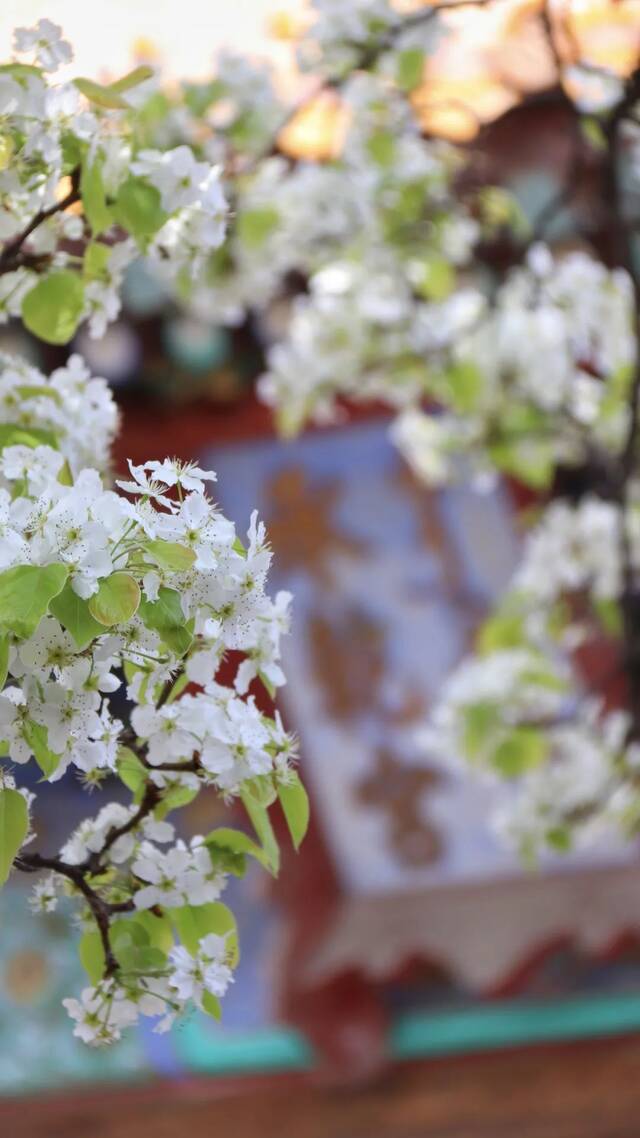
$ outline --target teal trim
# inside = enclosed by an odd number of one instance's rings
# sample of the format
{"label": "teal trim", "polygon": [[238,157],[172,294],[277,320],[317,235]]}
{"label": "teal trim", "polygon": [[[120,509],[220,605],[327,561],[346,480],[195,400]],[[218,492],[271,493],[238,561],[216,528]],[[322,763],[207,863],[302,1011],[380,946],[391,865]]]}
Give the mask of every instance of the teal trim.
{"label": "teal trim", "polygon": [[208,1030],[205,1022],[199,1018],[184,1025],[176,1035],[176,1048],[180,1062],[192,1071],[220,1074],[277,1071],[292,1071],[309,1069],[313,1064],[313,1052],[304,1037],[297,1031],[282,1027],[275,1027],[242,1032],[221,1030],[214,1032]]}
{"label": "teal trim", "polygon": [[509,1046],[604,1036],[640,1030],[640,995],[605,995],[580,997],[556,1001],[524,1001],[517,1000],[453,1011],[408,1013],[398,1019],[392,1027],[390,1035],[390,1050],[394,1057],[399,1059],[491,1049]]}
{"label": "teal trim", "polygon": [[[550,1001],[514,1000],[447,1011],[406,1013],[397,1019],[390,1029],[389,1052],[394,1059],[407,1059],[488,1050],[512,1046],[622,1034],[640,1030],[640,995],[602,995]],[[313,1051],[302,1035],[295,1030],[279,1027],[242,1032],[218,1030],[212,1032],[205,1019],[195,1018],[176,1033],[176,1049],[180,1063],[192,1071],[218,1074],[307,1070],[313,1065]]]}

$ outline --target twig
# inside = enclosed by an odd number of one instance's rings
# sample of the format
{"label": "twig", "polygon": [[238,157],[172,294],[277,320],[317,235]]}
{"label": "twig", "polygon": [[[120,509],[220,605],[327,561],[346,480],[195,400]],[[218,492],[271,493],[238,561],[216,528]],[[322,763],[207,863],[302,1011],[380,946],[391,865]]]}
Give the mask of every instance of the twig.
{"label": "twig", "polygon": [[6,244],[0,254],[0,274],[11,272],[20,267],[37,267],[40,259],[35,255],[30,255],[22,252],[23,245],[39,226],[53,216],[65,210],[71,205],[80,200],[79,179],[79,171],[75,170],[71,176],[72,182],[72,188],[66,196],[47,209],[39,211],[26,226],[26,227]]}
{"label": "twig", "polygon": [[24,872],[36,872],[42,869],[51,870],[67,878],[83,894],[92,913],[101,938],[105,960],[105,979],[115,974],[119,967],[111,946],[109,932],[111,912],[122,911],[120,906],[112,906],[103,900],[87,881],[87,868],[83,866],[75,866],[57,857],[46,857],[38,853],[19,855],[14,861],[15,867]]}

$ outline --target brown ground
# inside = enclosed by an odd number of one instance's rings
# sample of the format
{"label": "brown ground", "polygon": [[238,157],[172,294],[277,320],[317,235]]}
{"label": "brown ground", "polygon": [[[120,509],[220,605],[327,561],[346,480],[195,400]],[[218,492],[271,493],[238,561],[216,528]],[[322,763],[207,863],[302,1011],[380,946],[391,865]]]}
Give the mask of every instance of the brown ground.
{"label": "brown ground", "polygon": [[198,1080],[176,1085],[155,1084],[127,1091],[80,1092],[73,1096],[0,1103],[0,1134],[9,1138],[218,1138],[400,1138],[640,1138],[640,1038],[630,1038],[555,1046],[401,1065],[371,1087],[343,1091],[318,1087],[306,1077],[286,1076],[234,1081]]}

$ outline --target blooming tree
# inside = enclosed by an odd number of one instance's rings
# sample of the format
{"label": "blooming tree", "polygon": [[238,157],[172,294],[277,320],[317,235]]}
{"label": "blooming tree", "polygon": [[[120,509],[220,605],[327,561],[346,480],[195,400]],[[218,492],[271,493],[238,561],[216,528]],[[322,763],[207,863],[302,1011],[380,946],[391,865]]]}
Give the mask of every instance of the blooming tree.
{"label": "blooming tree", "polygon": [[[109,451],[118,421],[106,382],[90,376],[77,354],[48,376],[18,357],[0,359],[0,739],[0,883],[13,870],[38,874],[32,907],[51,912],[63,897],[72,901],[82,931],[78,951],[91,982],[80,997],[64,1000],[78,1036],[89,1044],[109,1043],[141,1015],[157,1017],[157,1030],[165,1030],[190,1002],[216,1017],[238,957],[234,916],[220,899],[230,874],[242,875],[248,856],[277,871],[278,852],[268,808],[278,798],[296,845],[308,822],[306,794],[294,769],[295,745],[279,718],[261,712],[253,695],[254,680],[272,696],[285,679],[279,664],[279,637],[286,628],[289,595],[268,596],[266,585],[271,556],[263,526],[254,513],[245,542],[208,496],[215,473],[169,459],[130,466],[130,478],[110,484]],[[162,261],[164,277],[179,293],[184,272],[197,281],[205,257],[223,243],[227,212],[219,168],[187,147],[147,146],[144,114],[135,110],[135,90],[149,76],[142,68],[105,88],[85,79],[58,84],[52,76],[72,53],[57,27],[43,19],[35,29],[18,29],[14,45],[29,58],[0,68],[0,311],[51,344],[66,343],[83,320],[97,337],[119,310],[118,290],[126,264],[142,253]],[[19,776],[35,763],[45,784],[77,775],[87,788],[103,787],[110,799],[83,821],[58,852],[39,850],[31,819],[35,795]],[[256,835],[224,827],[184,841],[168,817],[206,788],[243,803]],[[126,723],[114,711],[113,694],[126,688]],[[220,668],[230,652],[236,662],[226,682]]]}
{"label": "blooming tree", "polygon": [[[476,184],[471,158],[422,136],[417,115],[429,81],[424,62],[452,6],[422,9],[403,19],[392,4],[369,2],[341,5],[315,0],[316,17],[302,45],[302,58],[313,58],[339,97],[346,116],[339,158],[316,169],[263,164],[246,193],[263,193],[268,169],[279,188],[270,200],[274,216],[284,198],[289,206],[264,243],[276,244],[298,214],[289,207],[301,183],[307,203],[317,187],[316,210],[293,254],[309,288],[294,300],[286,335],[271,348],[261,390],[288,431],[310,418],[326,423],[340,411],[339,397],[382,400],[398,411],[391,434],[416,471],[431,487],[465,477],[482,493],[505,475],[530,488],[537,500],[536,516],[508,593],[478,634],[477,653],[453,674],[421,737],[426,752],[514,782],[520,792],[496,821],[506,837],[531,859],[541,846],[563,851],[611,830],[632,837],[640,828],[640,506],[639,434],[640,404],[638,210],[640,191],[640,27],[629,30],[638,54],[625,75],[617,75],[582,57],[568,4],[540,3],[537,18],[576,137],[566,182],[530,223],[501,190]],[[577,208],[562,248],[546,241],[552,223],[595,169],[596,187],[590,210]],[[314,230],[330,220],[336,230],[318,241]],[[598,654],[604,666],[586,671],[581,661]],[[491,254],[498,246],[507,251],[507,272]],[[331,194],[332,210],[320,209],[321,194]]]}
{"label": "blooming tree", "polygon": [[[483,184],[473,152],[427,135],[420,112],[429,102],[430,58],[450,29],[453,9],[497,7],[491,0],[420,6],[380,0],[314,0],[312,18],[298,45],[299,62],[312,76],[311,94],[292,108],[281,103],[267,74],[225,57],[211,83],[183,87],[171,104],[170,119],[182,143],[205,137],[228,174],[235,219],[228,242],[209,256],[205,279],[186,286],[181,299],[196,312],[233,323],[254,312],[269,343],[260,390],[285,434],[344,417],[344,400],[385,401],[395,412],[392,436],[418,474],[432,487],[465,477],[480,493],[506,477],[530,489],[537,513],[511,588],[478,636],[477,653],[454,674],[422,735],[425,751],[515,782],[514,806],[498,820],[504,834],[531,858],[541,845],[563,850],[609,829],[635,835],[640,825],[640,482],[638,476],[638,426],[640,411],[638,205],[640,194],[640,71],[637,59],[618,75],[585,56],[569,4],[543,0],[525,10],[555,72],[554,86],[571,125],[570,169],[537,218],[527,219],[504,188]],[[290,132],[316,105],[333,117],[332,138],[318,157],[296,159]],[[572,228],[560,244],[551,242],[554,221],[573,204]],[[606,663],[601,675],[580,665],[589,649]],[[587,179],[594,192],[588,210],[573,198]],[[629,44],[640,38],[632,23]]]}
{"label": "blooming tree", "polygon": [[[633,835],[640,826],[640,551],[638,271],[634,257],[640,189],[640,69],[618,76],[583,57],[568,6],[551,0],[526,7],[542,33],[576,132],[567,182],[531,224],[507,192],[478,178],[472,152],[427,135],[420,115],[430,83],[430,60],[458,8],[491,8],[494,0],[457,0],[425,7],[380,0],[316,0],[297,52],[311,91],[295,106],[281,100],[269,71],[232,54],[221,55],[211,80],[168,88],[145,66],[108,85],[51,78],[72,53],[50,22],[16,33],[17,60],[0,70],[0,320],[17,319],[45,343],[66,344],[84,322],[96,337],[118,316],[122,278],[132,260],[143,256],[174,299],[202,318],[235,324],[252,315],[268,345],[260,390],[285,434],[344,417],[344,400],[383,400],[394,410],[393,437],[418,474],[432,487],[465,477],[481,492],[505,477],[531,488],[537,511],[509,592],[478,634],[477,653],[454,673],[423,734],[425,749],[514,782],[521,790],[501,829],[529,857],[543,844],[562,850],[608,827]],[[256,517],[244,542],[207,496],[213,473],[168,459],[131,467],[129,479],[110,485],[108,455],[118,420],[108,390],[74,355],[48,377],[18,358],[3,358],[0,376],[0,626],[2,782],[0,793],[0,873],[40,871],[33,905],[48,911],[68,894],[83,925],[79,951],[92,985],[66,1006],[86,1042],[109,1042],[141,1015],[154,1015],[164,1029],[190,1000],[215,1016],[238,953],[232,915],[219,899],[228,875],[242,873],[248,856],[275,870],[279,858],[268,809],[278,797],[296,845],[307,827],[307,802],[294,763],[295,741],[253,701],[256,684],[272,693],[284,680],[278,656],[290,598],[265,593],[270,554]],[[32,762],[49,782],[77,769],[86,785],[121,789],[54,854],[35,851],[30,823],[32,792],[19,785],[19,766]],[[185,842],[167,817],[206,786],[243,803],[257,836],[226,827]],[[598,172],[594,207],[576,215],[571,242],[553,246],[548,232],[586,170]],[[297,157],[288,139],[304,116],[323,106],[332,122],[330,145],[308,160]],[[579,662],[589,645],[612,663],[602,675],[586,674]],[[125,689],[131,707],[122,723],[111,694]],[[220,666],[231,651],[236,662],[228,683]]]}

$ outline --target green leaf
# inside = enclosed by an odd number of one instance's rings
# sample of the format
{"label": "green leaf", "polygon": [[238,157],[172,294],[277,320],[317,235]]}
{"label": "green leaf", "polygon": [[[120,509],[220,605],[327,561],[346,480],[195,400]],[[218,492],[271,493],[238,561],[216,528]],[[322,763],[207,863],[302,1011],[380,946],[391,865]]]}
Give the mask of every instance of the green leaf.
{"label": "green leaf", "polygon": [[401,51],[397,54],[396,59],[397,66],[396,77],[398,85],[404,92],[410,92],[422,82],[424,71],[424,54],[421,49],[414,48]]}
{"label": "green leaf", "polygon": [[237,221],[237,234],[243,244],[252,249],[260,248],[271,234],[277,227],[280,220],[280,216],[277,210],[272,207],[264,207],[245,211],[240,214]]}
{"label": "green leaf", "polygon": [[246,855],[253,857],[263,865],[267,866],[267,858],[263,850],[244,832],[228,828],[218,828],[205,837],[205,844],[208,849],[215,867],[238,876],[243,876],[246,868]]}
{"label": "green leaf", "polygon": [[81,963],[92,985],[96,985],[102,980],[105,970],[105,956],[101,936],[97,930],[87,930],[81,937],[78,948],[78,952]]}
{"label": "green leaf", "polygon": [[62,173],[72,175],[81,165],[85,154],[87,150],[87,144],[80,140],[72,131],[63,129],[60,140],[60,144],[62,153]]}
{"label": "green leaf", "polygon": [[166,915],[158,916],[148,910],[144,910],[136,915],[136,924],[142,927],[146,932],[149,944],[167,954],[174,945],[174,939],[171,922]]}
{"label": "green leaf", "polygon": [[572,847],[572,835],[569,828],[559,827],[548,829],[545,835],[546,843],[553,849],[561,853],[568,853]]}
{"label": "green leaf", "polygon": [[39,397],[49,398],[60,406],[62,403],[62,399],[58,391],[53,387],[41,384],[24,384],[16,387],[15,390],[23,399],[27,400],[31,398],[41,398]]}
{"label": "green leaf", "polygon": [[106,109],[126,109],[129,105],[116,90],[109,86],[104,86],[90,79],[82,77],[78,77],[72,81],[76,87],[88,100],[96,105]]}
{"label": "green leaf", "polygon": [[605,632],[612,636],[620,636],[623,628],[623,621],[620,603],[611,599],[597,598],[593,598],[592,603],[596,614]]}
{"label": "green leaf", "polygon": [[49,779],[59,766],[60,760],[60,755],[53,752],[48,745],[48,731],[46,727],[28,718],[25,723],[23,733],[25,739],[31,747],[35,758],[45,778]]}
{"label": "green leaf", "polygon": [[177,543],[161,540],[151,540],[144,544],[145,551],[163,568],[178,571],[188,570],[196,560],[196,552],[189,547]]}
{"label": "green leaf", "polygon": [[132,792],[137,799],[141,798],[145,786],[148,779],[149,773],[137,755],[127,747],[121,745],[118,749],[116,768],[119,778]]}
{"label": "green leaf", "polygon": [[201,1003],[202,1010],[216,1020],[220,1022],[222,1015],[220,1001],[212,993],[205,991],[202,996]]}
{"label": "green leaf", "polygon": [[98,156],[90,166],[87,161],[82,166],[80,182],[80,189],[84,211],[93,233],[98,235],[111,227],[113,221],[112,212],[107,203],[106,192],[102,176],[103,160]]}
{"label": "green leaf", "polygon": [[595,117],[589,116],[581,116],[579,120],[581,132],[592,148],[598,151],[604,151],[607,146],[607,138],[601,122]]}
{"label": "green leaf", "polygon": [[244,787],[248,795],[261,806],[268,807],[272,805],[277,799],[277,790],[271,775],[261,775],[248,780],[244,783]]}
{"label": "green leaf", "polygon": [[133,617],[137,611],[140,604],[141,595],[138,583],[131,574],[121,571],[117,571],[101,581],[97,593],[90,598],[88,604],[90,614],[99,624],[108,627],[117,624],[124,623]]}
{"label": "green leaf", "polygon": [[258,677],[268,694],[271,700],[275,700],[277,692],[277,688],[267,677],[262,671],[258,671]]}
{"label": "green leaf", "polygon": [[172,810],[180,808],[192,802],[197,796],[199,792],[199,788],[195,788],[184,786],[176,786],[162,792],[162,797],[154,812],[155,817],[162,821]]}
{"label": "green leaf", "polygon": [[34,448],[41,445],[47,445],[58,450],[58,435],[53,431],[33,426],[25,427],[9,423],[0,423],[0,451],[8,446],[25,445]]}
{"label": "green leaf", "polygon": [[134,916],[121,918],[113,923],[110,930],[110,940],[115,950],[133,947],[147,947],[150,943],[150,938],[146,927],[139,919],[140,913]]}
{"label": "green leaf", "polygon": [[449,402],[454,409],[461,413],[472,412],[476,407],[479,399],[484,389],[484,377],[479,368],[472,362],[467,360],[454,363],[449,369],[447,373]]}
{"label": "green leaf", "polygon": [[503,777],[509,778],[516,777],[541,764],[546,757],[548,749],[548,743],[541,731],[528,727],[515,727],[508,735],[496,748],[492,756],[492,764]]}
{"label": "green leaf", "polygon": [[480,654],[486,655],[499,650],[514,648],[521,646],[525,641],[524,621],[521,615],[513,613],[497,613],[483,623],[478,633],[477,647]]}
{"label": "green leaf", "polygon": [[98,636],[103,635],[105,630],[103,625],[94,619],[90,611],[88,601],[78,596],[68,580],[63,589],[49,604],[49,611],[69,633],[79,648],[83,649]]}
{"label": "green leaf", "polygon": [[[125,973],[147,974],[164,969],[166,965],[166,952],[162,945],[166,940],[167,928],[170,936],[172,931],[165,917],[160,919],[161,926],[156,937],[156,942],[152,943],[151,935],[153,927],[149,921],[142,919],[143,914],[136,914],[135,917],[124,918],[113,923],[110,932],[110,939],[114,954],[120,966]],[[173,941],[171,937],[169,948]]]}
{"label": "green leaf", "polygon": [[114,206],[114,216],[119,225],[128,232],[144,247],[166,221],[167,215],[162,208],[160,193],[155,187],[140,178],[131,176],[119,187]]}
{"label": "green leaf", "polygon": [[148,65],[140,65],[118,80],[110,84],[108,89],[112,92],[121,94],[138,86],[154,76],[154,69]]}
{"label": "green leaf", "polygon": [[267,808],[255,799],[247,789],[242,789],[241,798],[247,812],[261,843],[265,858],[265,865],[275,877],[278,873],[280,860],[279,847],[272,827]]}
{"label": "green leaf", "polygon": [[387,168],[392,166],[394,162],[396,153],[396,140],[392,133],[385,131],[377,131],[369,137],[366,144],[366,148],[370,156],[375,163],[383,168]]}
{"label": "green leaf", "polygon": [[15,857],[19,851],[27,835],[29,827],[29,818],[26,800],[17,790],[7,788],[0,791],[0,886],[7,880]]}
{"label": "green leaf", "polygon": [[61,345],[65,344],[73,337],[82,317],[84,306],[84,288],[81,278],[74,272],[67,270],[57,270],[43,277],[24,297],[22,303],[22,316],[25,326],[38,338],[50,344]]}
{"label": "green leaf", "polygon": [[0,691],[4,687],[7,677],[11,640],[9,636],[5,635],[0,638]]}
{"label": "green leaf", "polygon": [[108,278],[108,266],[111,250],[105,243],[94,241],[88,244],[85,250],[83,261],[83,273],[86,280],[91,281],[106,281]]}
{"label": "green leaf", "polygon": [[464,707],[463,717],[464,721],[463,740],[464,749],[470,758],[476,758],[500,728],[502,722],[500,712],[493,702],[481,701]]}
{"label": "green leaf", "polygon": [[550,445],[542,440],[527,439],[519,443],[509,443],[505,441],[493,444],[489,448],[489,456],[496,466],[505,473],[510,474],[526,485],[536,489],[545,489],[549,487],[555,470],[555,459]]}
{"label": "green leaf", "polygon": [[278,788],[278,795],[287,823],[288,828],[295,848],[298,849],[307,832],[309,820],[309,802],[307,793],[297,773],[293,773],[287,783],[280,784]]}
{"label": "green leaf", "polygon": [[180,941],[193,956],[197,953],[200,940],[212,933],[222,936],[227,935],[231,967],[235,967],[239,958],[236,921],[230,909],[220,901],[198,906],[187,906],[168,910]]}
{"label": "green leaf", "polygon": [[62,485],[69,486],[73,486],[73,476],[68,461],[65,459],[61,468],[60,469],[57,480]]}
{"label": "green leaf", "polygon": [[420,295],[426,299],[436,301],[444,300],[450,295],[455,284],[455,272],[451,265],[442,257],[434,255],[421,260],[419,267],[419,275],[416,286]]}
{"label": "green leaf", "polygon": [[10,165],[15,149],[13,139],[9,133],[0,133],[0,172],[4,171]]}
{"label": "green leaf", "polygon": [[42,69],[34,65],[16,62],[13,62],[0,65],[0,74],[8,74],[19,81],[33,77],[37,77],[41,78],[43,74]]}
{"label": "green leaf", "polygon": [[166,954],[161,949],[150,946],[122,945],[115,952],[118,962],[125,973],[133,973],[144,975],[163,970],[166,965]]}
{"label": "green leaf", "polygon": [[158,593],[158,599],[153,603],[142,597],[140,604],[140,616],[146,627],[158,633],[163,641],[171,651],[178,655],[183,655],[190,647],[193,639],[193,635],[185,619],[182,607],[180,594],[175,590],[161,586]]}
{"label": "green leaf", "polygon": [[31,636],[46,613],[53,598],[59,594],[65,585],[69,571],[66,565],[55,563],[44,567],[28,565],[14,567],[0,573],[0,628],[14,632],[19,637],[25,639]]}

